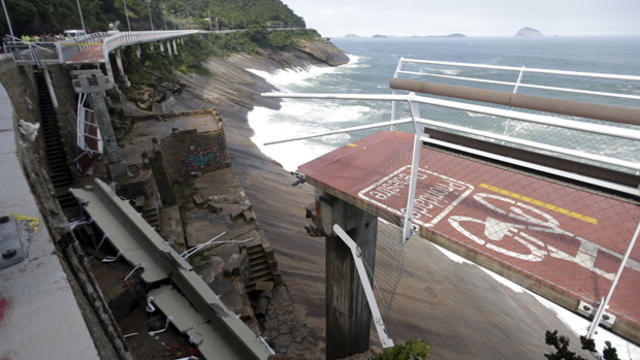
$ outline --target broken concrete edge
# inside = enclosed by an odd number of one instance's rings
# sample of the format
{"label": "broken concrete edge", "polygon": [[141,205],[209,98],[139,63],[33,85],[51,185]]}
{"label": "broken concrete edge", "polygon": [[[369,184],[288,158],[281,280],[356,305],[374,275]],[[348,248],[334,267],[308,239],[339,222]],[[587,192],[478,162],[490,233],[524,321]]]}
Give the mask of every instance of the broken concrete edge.
{"label": "broken concrete edge", "polygon": [[[127,348],[114,318],[93,275],[86,265],[86,257],[70,228],[63,211],[55,197],[55,192],[48,174],[42,166],[43,155],[41,147],[37,141],[26,146],[16,146],[16,154],[26,180],[36,200],[40,215],[45,228],[39,231],[48,231],[72,290],[74,296],[80,304],[85,302],[86,306],[79,306],[82,316],[90,329],[89,333],[101,358],[129,360],[133,359]],[[20,83],[22,87],[34,86],[32,74],[27,71],[22,67],[18,68],[11,56],[0,58],[0,79],[7,72],[16,73],[23,72],[27,80]],[[13,117],[13,124],[16,144],[21,145],[16,129],[19,116],[14,110]],[[18,89],[19,97],[29,93],[28,89]],[[14,93],[7,91],[11,98]]]}
{"label": "broken concrete edge", "polygon": [[[118,213],[117,218],[127,223],[118,223],[117,226],[135,230],[131,237],[120,239],[146,251],[152,252],[151,256],[154,260],[158,260],[158,264],[147,264],[147,266],[156,266],[166,270],[175,286],[185,297],[188,302],[198,311],[204,322],[208,322],[216,333],[228,340],[235,350],[238,359],[265,359],[272,353],[266,344],[255,334],[232,312],[220,301],[218,297],[194,270],[175,250],[165,243],[157,232],[127,203],[119,198],[105,183],[98,179],[94,179],[95,186],[91,189],[72,189],[72,193],[81,200],[100,202],[91,206],[101,206]],[[95,218],[96,225],[107,233],[108,229],[102,228],[100,219]],[[208,358],[216,358],[219,354],[202,354]],[[146,269],[142,274],[143,281]]]}
{"label": "broken concrete edge", "polygon": [[[142,273],[142,278],[147,282],[152,283],[168,277],[175,265],[191,270],[191,265],[172,249],[152,227],[127,203],[122,200],[112,191],[110,187],[99,179],[94,179],[95,186],[91,190],[85,189],[70,189],[77,198],[88,202],[85,209],[94,219],[102,231],[106,234],[111,234],[107,239],[131,262],[133,266],[140,265],[134,260],[130,260],[143,253],[152,260],[145,263],[145,269]],[[108,209],[107,214],[115,219],[107,219],[99,214],[99,206]],[[124,229],[130,236],[117,237],[112,235],[117,232],[115,228]]]}
{"label": "broken concrete edge", "polygon": [[156,120],[165,120],[173,118],[186,117],[184,116],[206,115],[211,116],[215,120],[217,124],[217,129],[213,131],[222,130],[222,119],[216,111],[212,109],[202,109],[198,110],[192,110],[180,112],[176,112],[165,114],[154,114],[138,116],[128,116],[135,121]]}
{"label": "broken concrete edge", "polygon": [[[575,294],[569,294],[562,290],[526,276],[515,269],[507,266],[487,256],[470,251],[465,247],[453,241],[430,230],[421,227],[419,235],[422,238],[456,254],[515,283],[524,288],[584,318],[578,311],[580,300]],[[402,227],[404,219],[400,216],[388,212],[370,203],[339,190],[311,177],[307,176],[307,182],[315,187],[317,192],[325,192],[339,199],[364,210],[398,227]],[[640,343],[640,329],[630,321],[621,316],[617,316],[611,331],[637,344]],[[323,224],[313,224],[321,230]]]}

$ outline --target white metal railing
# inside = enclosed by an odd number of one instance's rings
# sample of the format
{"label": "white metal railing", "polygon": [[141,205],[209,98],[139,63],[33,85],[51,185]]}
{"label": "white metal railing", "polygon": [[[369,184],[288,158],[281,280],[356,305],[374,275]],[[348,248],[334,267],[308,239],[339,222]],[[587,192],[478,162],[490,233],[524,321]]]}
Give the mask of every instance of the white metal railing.
{"label": "white metal railing", "polygon": [[[621,80],[640,81],[640,76],[632,75],[570,71],[550,69],[504,66],[485,64],[466,63],[428,60],[409,59],[401,58],[398,63],[398,66],[394,74],[394,78],[398,78],[402,74],[424,76],[459,80],[464,81],[483,83],[509,86],[514,87],[514,94],[519,87],[573,93],[629,99],[640,100],[640,95],[607,92],[551,86],[527,83],[522,81],[523,76],[527,73],[535,73],[539,74],[594,78],[617,80]],[[515,82],[494,80],[476,77],[464,77],[455,75],[439,74],[431,72],[419,71],[403,70],[404,64],[417,64],[425,64],[497,70],[508,71],[517,73],[517,77]]]}
{"label": "white metal railing", "polygon": [[[566,170],[517,159],[430,137],[429,130],[435,127],[463,134],[468,137],[480,137],[531,148],[556,155],[567,155],[585,161],[595,161],[599,163],[629,169],[640,175],[640,161],[629,161],[612,157],[510,136],[484,131],[423,118],[421,117],[418,105],[423,104],[460,110],[557,128],[635,141],[640,143],[640,129],[599,123],[584,122],[572,120],[558,116],[537,114],[510,109],[506,109],[411,94],[399,95],[395,92],[390,95],[364,94],[315,94],[263,93],[264,97],[292,98],[392,101],[392,116],[390,121],[381,122],[268,142],[264,145],[273,144],[354,131],[406,124],[412,124],[415,133],[412,151],[411,173],[403,224],[403,240],[407,242],[413,231],[413,214],[422,142],[430,143],[537,171],[586,183],[640,197],[640,184],[632,186],[591,177]],[[640,227],[639,223],[618,268],[616,275],[606,297],[601,300],[600,306],[593,319],[587,337],[591,337],[599,324],[613,294],[618,280],[629,259],[629,255],[638,237]],[[525,68],[488,65],[401,59],[396,70],[394,77],[407,72],[402,69],[402,63],[409,61],[420,63],[452,65],[506,70],[519,72],[516,82],[507,84],[514,86],[513,93],[517,92],[518,88],[532,85],[522,83],[522,76]],[[557,75],[563,75],[620,80],[640,81],[640,76],[564,71],[532,68],[525,71]],[[409,107],[410,119],[396,120],[396,105],[398,101],[407,103]],[[589,91],[590,95],[619,97],[629,99],[640,99],[640,96]],[[546,90],[586,93],[578,89],[555,87]],[[474,79],[474,81],[496,83],[491,80]]]}
{"label": "white metal railing", "polygon": [[383,348],[389,348],[394,346],[393,340],[388,335],[378,306],[364,264],[361,250],[357,244],[338,224],[333,224],[333,230],[338,236],[350,249],[359,278],[361,284],[371,313],[376,330]]}
{"label": "white metal railing", "polygon": [[[210,33],[210,31],[198,30],[168,30],[164,31],[144,31],[122,32],[114,34],[105,39],[103,47],[103,51],[108,77],[113,80],[113,73],[109,59],[109,53],[114,50],[122,47],[137,44],[162,40],[168,40],[195,34],[204,33]],[[232,30],[220,31],[213,33],[221,33],[232,32]]]}

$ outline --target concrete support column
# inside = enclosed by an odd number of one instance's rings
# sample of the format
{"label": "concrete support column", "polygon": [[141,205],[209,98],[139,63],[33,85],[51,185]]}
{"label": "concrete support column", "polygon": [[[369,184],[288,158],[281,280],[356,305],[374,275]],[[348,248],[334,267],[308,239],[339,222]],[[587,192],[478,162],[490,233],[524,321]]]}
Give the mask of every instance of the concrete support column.
{"label": "concrete support column", "polygon": [[105,95],[103,91],[89,94],[89,99],[93,109],[96,113],[99,127],[103,141],[104,152],[107,157],[109,164],[114,164],[119,162],[120,160],[118,152],[116,138],[114,133],[110,116],[104,99]]}
{"label": "concrete support column", "polygon": [[154,43],[152,42],[148,43],[150,44],[150,49],[153,50],[154,50]]}
{"label": "concrete support column", "polygon": [[170,56],[173,56],[173,53],[170,40],[167,40],[166,47],[167,47],[167,51]]}
{"label": "concrete support column", "polygon": [[115,54],[115,56],[116,62],[120,77],[123,78],[124,82],[130,87],[130,83],[124,71],[123,64],[122,62],[120,49],[116,49]]}
{"label": "concrete support column", "polygon": [[161,53],[162,52],[164,52],[164,43],[161,41],[159,41],[159,45]]}
{"label": "concrete support column", "polygon": [[176,45],[176,41],[174,38],[173,42],[174,54],[177,55],[178,55],[177,44]]}
{"label": "concrete support column", "polygon": [[343,242],[332,230],[334,224],[341,226],[358,245],[362,252],[363,261],[370,270],[374,272],[377,228],[377,217],[332,196],[326,193],[316,191],[316,205],[322,230],[326,237],[325,253],[326,269],[326,358],[330,360],[346,357],[358,353],[366,351],[369,347],[371,315],[362,286],[360,282],[350,249]]}
{"label": "concrete support column", "polygon": [[136,45],[136,54],[138,58],[141,58],[141,49],[140,45]]}
{"label": "concrete support column", "polygon": [[47,66],[44,69],[44,76],[53,106],[55,110],[58,110],[59,105],[57,99],[54,88],[53,83],[51,79],[51,75]]}

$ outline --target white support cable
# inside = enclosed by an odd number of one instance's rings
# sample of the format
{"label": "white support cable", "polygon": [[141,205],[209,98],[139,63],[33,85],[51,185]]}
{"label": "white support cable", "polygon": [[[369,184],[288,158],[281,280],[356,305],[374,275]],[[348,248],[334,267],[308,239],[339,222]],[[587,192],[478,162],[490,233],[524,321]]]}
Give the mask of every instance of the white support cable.
{"label": "white support cable", "polygon": [[421,140],[425,142],[464,152],[526,168],[532,170],[538,171],[576,181],[628,194],[635,196],[640,197],[640,187],[636,188],[590,177],[550,167],[516,159],[509,157],[480,150],[428,137],[422,137]]}
{"label": "white support cable", "polygon": [[[396,101],[392,101],[391,106],[391,121],[397,120],[396,119],[397,104]],[[402,71],[403,60],[402,56],[398,62],[396,69],[394,73],[394,78],[398,78],[399,73]],[[398,94],[396,89],[392,90],[392,94],[394,95]],[[396,126],[392,125],[391,124],[390,130],[394,130]]]}
{"label": "white support cable", "polygon": [[187,255],[182,258],[187,259],[191,256],[205,247],[210,245],[231,244],[236,244],[245,243],[253,240],[253,237],[250,238],[242,240],[228,240],[211,242],[211,241],[208,242],[200,245],[194,248],[190,249],[191,251],[186,254]]}
{"label": "white support cable", "polygon": [[96,248],[96,250],[99,250],[107,238],[111,236],[107,233],[104,233],[102,237],[100,242],[99,243]]}
{"label": "white support cable", "polygon": [[287,142],[300,140],[313,138],[342,133],[349,132],[359,131],[364,130],[384,127],[389,126],[393,126],[408,123],[412,120],[393,120],[391,121],[382,122],[369,125],[365,125],[357,126],[335,130],[325,132],[316,134],[300,136],[297,137],[284,139],[265,142],[264,145],[272,145]]}
{"label": "white support cable", "polygon": [[462,132],[469,135],[479,136],[492,139],[525,146],[556,153],[594,161],[609,165],[627,168],[635,170],[640,170],[640,163],[625,160],[621,160],[609,157],[561,147],[553,145],[523,139],[470,128],[445,123],[428,119],[419,119],[418,122],[423,124],[451,130]]}
{"label": "white support cable", "polygon": [[144,270],[146,268],[146,264],[142,263],[137,265],[123,278],[123,281],[127,281],[129,277],[131,277],[134,273],[136,270],[140,269]]}
{"label": "white support cable", "polygon": [[195,246],[187,250],[180,254],[180,256],[184,259],[186,259],[199,250],[205,246],[209,244],[219,238],[225,234],[226,234],[226,231],[217,235],[211,239],[204,243]]}
{"label": "white support cable", "polygon": [[165,325],[163,329],[161,329],[153,331],[150,331],[149,330],[148,335],[153,336],[160,333],[167,331],[169,327],[170,322],[171,323],[173,319],[171,316],[167,316],[165,323]]}
{"label": "white support cable", "polygon": [[[560,117],[528,113],[512,110],[496,108],[487,106],[421,96],[415,96],[412,101],[425,104],[466,111],[516,120],[543,125],[591,133],[611,136],[625,139],[636,140],[640,140],[640,131],[629,128],[598,124],[566,119]],[[408,101],[408,95],[389,95],[367,94],[324,94],[320,93],[308,94],[280,93],[264,93],[263,97],[296,98],[331,99],[354,100],[370,100],[391,101],[395,100]]]}
{"label": "white support cable", "polygon": [[275,352],[267,342],[265,338],[262,336],[258,336],[258,338],[268,350],[272,355],[273,355],[277,354]]}
{"label": "white support cable", "polygon": [[122,252],[120,249],[116,255],[117,256],[111,257],[104,257],[102,260],[103,263],[108,263],[117,261],[122,254]]}
{"label": "white support cable", "polygon": [[522,66],[521,70],[518,75],[517,80],[514,86],[513,92],[511,93],[516,94],[517,92],[519,84],[520,85],[523,75],[525,68],[525,66]]}
{"label": "white support cable", "polygon": [[150,313],[155,311],[156,309],[152,302],[154,299],[154,297],[153,296],[149,296],[148,298],[147,296],[147,304],[145,308],[145,311]]}
{"label": "white support cable", "polygon": [[591,324],[588,332],[586,336],[589,340],[592,337],[600,323],[602,316],[604,312],[608,308],[608,304],[613,294],[624,269],[629,258],[631,252],[635,244],[640,232],[640,222],[639,222],[630,243],[614,278],[611,286],[608,292],[606,297],[601,302],[597,312]]}
{"label": "white support cable", "polygon": [[362,260],[360,248],[338,224],[333,224],[333,230],[348,247],[351,251],[354,262],[358,274],[368,303],[381,344],[383,348],[394,347],[393,340],[388,335],[372,289]]}
{"label": "white support cable", "polygon": [[403,243],[406,243],[411,236],[413,231],[412,225],[413,221],[413,213],[417,183],[417,176],[420,160],[420,154],[421,146],[420,135],[421,131],[418,129],[417,120],[420,116],[418,107],[411,99],[416,96],[413,92],[409,94],[409,103],[410,111],[415,133],[414,134],[414,140],[412,152],[412,157],[410,183],[409,188],[403,226]]}

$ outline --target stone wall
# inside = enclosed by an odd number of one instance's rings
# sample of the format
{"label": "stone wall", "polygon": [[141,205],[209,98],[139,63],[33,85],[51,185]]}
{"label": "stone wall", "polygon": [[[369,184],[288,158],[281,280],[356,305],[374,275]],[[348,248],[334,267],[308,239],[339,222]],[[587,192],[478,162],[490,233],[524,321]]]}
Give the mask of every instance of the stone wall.
{"label": "stone wall", "polygon": [[172,183],[176,180],[184,176],[188,176],[223,168],[231,166],[230,158],[227,151],[225,138],[222,130],[201,133],[196,130],[187,130],[173,133],[171,136],[162,140],[160,147],[162,151],[164,168],[166,169],[169,180]]}

